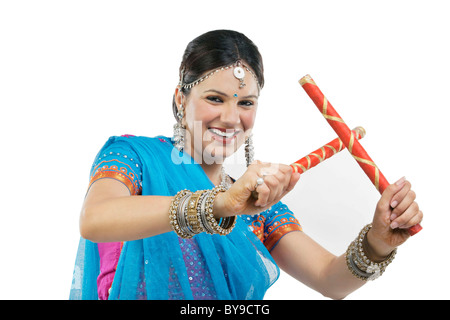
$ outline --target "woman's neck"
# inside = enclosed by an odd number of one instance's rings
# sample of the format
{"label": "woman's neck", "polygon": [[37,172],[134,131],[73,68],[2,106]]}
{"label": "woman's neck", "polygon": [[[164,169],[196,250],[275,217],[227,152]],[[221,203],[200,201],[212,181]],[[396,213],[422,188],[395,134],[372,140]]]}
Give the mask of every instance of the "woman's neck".
{"label": "woman's neck", "polygon": [[209,165],[205,163],[202,163],[201,166],[206,174],[214,185],[216,186],[222,183],[222,164],[218,164],[214,163]]}
{"label": "woman's neck", "polygon": [[196,154],[193,152],[193,148],[191,148],[187,145],[184,150],[184,152],[190,155],[196,162],[200,164],[205,173],[214,185],[219,185],[222,181],[222,163],[218,163],[214,162],[210,164],[207,163],[211,161],[205,161],[202,156],[203,155]]}

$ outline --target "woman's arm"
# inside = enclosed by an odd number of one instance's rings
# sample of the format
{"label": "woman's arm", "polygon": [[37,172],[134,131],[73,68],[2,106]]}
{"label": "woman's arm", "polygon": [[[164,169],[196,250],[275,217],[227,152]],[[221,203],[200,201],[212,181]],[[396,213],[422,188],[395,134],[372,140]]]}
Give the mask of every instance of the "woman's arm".
{"label": "woman's arm", "polygon": [[329,252],[303,232],[290,232],[283,237],[271,252],[273,257],[281,269],[296,279],[325,296],[334,299],[343,299],[350,293],[362,286],[366,282],[353,276],[348,269],[345,258],[345,254],[338,257]]}
{"label": "woman's arm", "polygon": [[102,179],[94,182],[91,186],[85,199],[80,216],[80,233],[83,238],[96,242],[114,242],[135,240],[160,234],[171,231],[171,228],[168,215],[170,205],[173,197],[163,196],[131,196],[128,188],[120,182],[114,179]]}
{"label": "woman's arm", "polygon": [[[145,238],[172,231],[169,216],[169,210],[173,197],[165,196],[131,196],[129,190],[123,183],[114,179],[105,178],[97,180],[91,185],[83,205],[80,218],[80,231],[83,238],[96,242],[116,242],[127,241]],[[294,187],[299,178],[299,174],[292,174],[291,166],[283,165],[274,165],[259,162],[250,166],[244,175],[237,180],[227,192],[218,194],[214,203],[214,216],[223,217],[239,214],[255,214],[263,211],[273,204],[277,202]],[[268,170],[272,168],[271,175],[266,177],[265,183],[258,188],[259,196],[258,201],[250,195],[255,189],[255,182],[259,175],[261,170]]]}
{"label": "woman's arm", "polygon": [[[316,290],[325,296],[335,299],[342,299],[355,290],[362,286],[365,282],[352,275],[347,266],[345,253],[338,257],[332,254],[318,244],[303,232],[291,232],[283,237],[271,252],[272,255],[281,268],[296,279]],[[387,258],[394,249],[405,242],[409,237],[408,228],[418,223],[422,220],[423,215],[415,201],[415,194],[411,189],[411,184],[403,178],[389,186],[384,192],[377,205],[373,219],[372,227],[364,240],[363,247],[367,256],[374,262],[379,262]]]}

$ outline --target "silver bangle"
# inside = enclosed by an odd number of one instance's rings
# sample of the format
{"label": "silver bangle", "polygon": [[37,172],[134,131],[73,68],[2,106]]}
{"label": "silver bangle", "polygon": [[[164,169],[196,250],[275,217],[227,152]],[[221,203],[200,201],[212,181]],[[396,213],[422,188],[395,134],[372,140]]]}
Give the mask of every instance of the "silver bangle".
{"label": "silver bangle", "polygon": [[187,207],[189,200],[193,193],[189,191],[187,195],[182,198],[178,207],[177,214],[177,218],[179,222],[181,230],[184,234],[186,239],[187,238],[191,238],[195,235],[191,228],[189,226],[187,219]]}
{"label": "silver bangle", "polygon": [[352,274],[358,278],[362,280],[367,281],[375,280],[384,273],[387,266],[392,262],[396,255],[397,249],[394,249],[390,254],[384,261],[377,263],[370,260],[366,255],[363,249],[362,245],[368,231],[371,229],[372,225],[368,224],[362,229],[357,237],[349,246],[346,253],[346,259],[347,265]]}
{"label": "silver bangle", "polygon": [[210,234],[214,234],[215,232],[214,230],[208,222],[207,219],[206,205],[206,201],[209,197],[212,191],[213,190],[207,190],[204,194],[202,200],[201,198],[200,215],[200,220],[206,233]]}
{"label": "silver bangle", "polygon": [[186,229],[183,218],[179,219],[182,215],[180,211],[182,202],[180,201],[182,200],[184,201],[192,193],[186,189],[178,192],[175,196],[171,203],[169,210],[169,216],[171,227],[175,231],[177,235],[183,238],[187,238],[191,237],[190,234],[186,233]]}
{"label": "silver bangle", "polygon": [[223,218],[220,224],[215,218],[213,214],[213,208],[214,200],[218,192],[224,192],[227,190],[223,186],[219,185],[212,189],[210,194],[206,198],[205,211],[202,213],[206,215],[206,223],[208,226],[207,228],[211,230],[212,229],[214,233],[222,235],[226,235],[230,233],[233,229],[235,225],[236,221],[236,216],[229,217]]}
{"label": "silver bangle", "polygon": [[230,233],[234,227],[236,222],[236,216],[228,217],[217,220],[213,214],[213,207],[215,198],[217,193],[227,191],[224,186],[220,185],[210,190],[201,190],[197,191],[194,197],[192,192],[188,190],[183,190],[177,193],[172,201],[169,211],[169,217],[172,228],[180,238],[191,238],[198,233],[205,232],[209,234],[215,234],[226,235]]}

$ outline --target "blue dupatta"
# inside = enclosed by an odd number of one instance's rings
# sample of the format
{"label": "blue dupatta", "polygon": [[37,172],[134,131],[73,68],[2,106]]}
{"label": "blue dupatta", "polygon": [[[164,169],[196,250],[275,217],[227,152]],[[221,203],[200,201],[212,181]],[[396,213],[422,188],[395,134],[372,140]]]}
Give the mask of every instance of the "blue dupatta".
{"label": "blue dupatta", "polygon": [[[194,296],[193,292],[207,292],[210,299],[262,299],[266,291],[279,277],[279,269],[264,245],[253,233],[239,216],[234,230],[228,236],[197,234],[189,243],[178,237],[174,232],[170,232],[147,238],[124,243],[108,299],[124,299],[128,300],[141,299],[197,299],[202,297]],[[214,186],[202,169],[188,154],[180,153],[174,148],[169,138],[160,136],[155,138],[141,137],[110,137],[98,154],[117,141],[126,142],[142,163],[142,196],[149,195],[173,196],[182,189],[187,189],[193,192],[202,189],[210,189]],[[76,259],[70,299],[98,299],[96,280],[100,271],[99,257],[97,244],[81,238]],[[202,283],[193,283],[190,273],[195,271],[195,275],[201,274]]]}

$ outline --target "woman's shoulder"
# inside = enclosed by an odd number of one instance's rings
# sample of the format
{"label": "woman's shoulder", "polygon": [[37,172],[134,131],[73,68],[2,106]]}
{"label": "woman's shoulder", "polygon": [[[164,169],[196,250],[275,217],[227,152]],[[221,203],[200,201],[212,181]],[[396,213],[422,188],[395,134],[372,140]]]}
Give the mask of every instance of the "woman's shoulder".
{"label": "woman's shoulder", "polygon": [[138,159],[142,157],[144,158],[150,153],[156,153],[158,154],[165,149],[170,150],[173,146],[170,138],[163,136],[148,137],[146,136],[138,136],[130,134],[122,134],[124,135],[110,136],[104,144],[98,153],[96,159],[100,160],[100,159],[109,155],[123,155],[127,157],[131,157]]}
{"label": "woman's shoulder", "polygon": [[139,136],[131,134],[122,134],[124,135],[110,136],[104,146],[104,147],[108,147],[112,145],[121,145],[125,146],[127,145],[131,146],[144,145],[150,146],[155,145],[167,144],[168,146],[172,146],[171,138],[161,135],[156,136],[152,137],[144,136]]}
{"label": "woman's shoulder", "polygon": [[110,140],[119,141],[131,141],[129,142],[136,141],[157,142],[166,142],[170,143],[171,142],[171,138],[163,135],[160,135],[152,137],[146,136],[142,136],[130,134],[123,134],[121,135],[114,135],[109,137]]}

